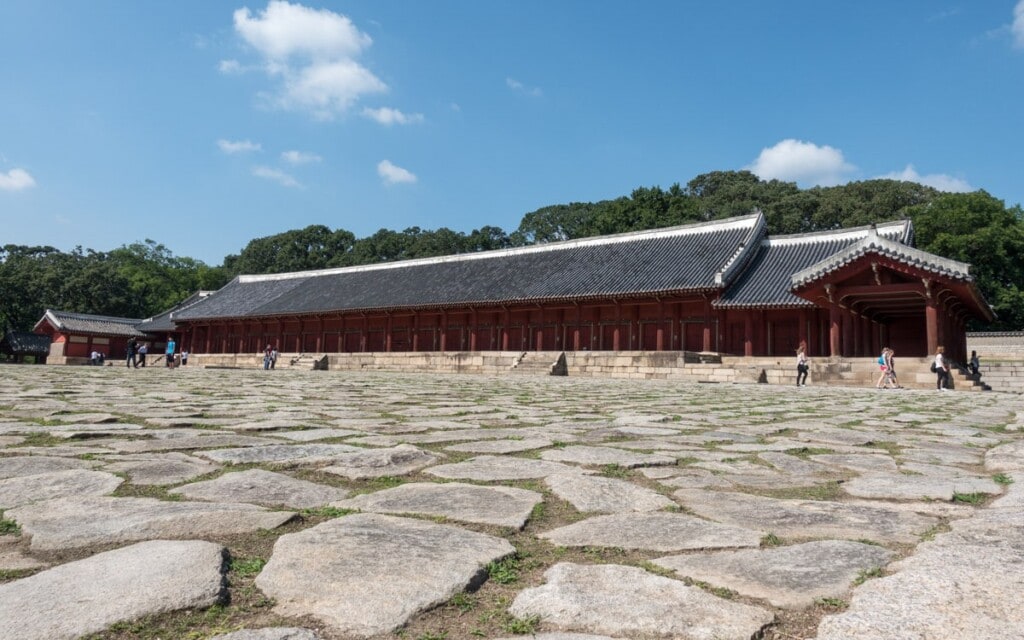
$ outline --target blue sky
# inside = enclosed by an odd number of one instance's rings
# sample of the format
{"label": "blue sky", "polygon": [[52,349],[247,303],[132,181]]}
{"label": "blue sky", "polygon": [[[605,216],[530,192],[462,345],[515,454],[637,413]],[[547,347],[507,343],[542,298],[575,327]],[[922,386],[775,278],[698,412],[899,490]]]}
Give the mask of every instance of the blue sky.
{"label": "blue sky", "polygon": [[950,191],[984,189],[1011,205],[1024,202],[1024,1],[731,2],[571,0],[388,0],[273,2],[178,0],[173,2],[0,0],[0,244],[48,244],[67,251],[77,245],[102,251],[147,238],[215,266],[251,239],[317,223],[367,236],[381,228],[446,227],[465,232],[489,224],[513,231],[525,213],[550,204],[618,198],[639,186],[682,184],[705,171],[745,169],[809,187],[880,177],[916,180]]}

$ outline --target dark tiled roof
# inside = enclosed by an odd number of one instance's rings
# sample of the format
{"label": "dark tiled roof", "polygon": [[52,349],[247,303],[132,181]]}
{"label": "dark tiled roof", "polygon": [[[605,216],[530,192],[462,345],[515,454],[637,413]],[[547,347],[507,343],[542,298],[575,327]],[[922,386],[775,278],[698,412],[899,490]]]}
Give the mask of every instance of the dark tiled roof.
{"label": "dark tiled roof", "polygon": [[12,355],[48,355],[51,343],[51,337],[47,335],[20,331],[8,331],[0,341],[0,352]]}
{"label": "dark tiled roof", "polygon": [[840,251],[806,267],[802,270],[794,273],[791,279],[791,286],[796,287],[809,283],[869,253],[887,257],[949,279],[970,282],[974,280],[970,273],[970,265],[923,251],[889,239],[881,235],[870,234],[856,242],[851,244]]}
{"label": "dark tiled roof", "polygon": [[[720,308],[784,307],[814,307],[812,303],[791,293],[791,289],[794,285],[793,274],[843,253],[848,248],[858,244],[871,233],[869,226],[828,232],[774,237],[762,241],[760,248],[743,273],[714,305]],[[886,238],[893,244],[908,249],[904,244],[911,236],[912,228],[909,222],[896,222],[877,226],[877,233]]]}
{"label": "dark tiled roof", "polygon": [[717,222],[547,244],[530,247],[321,271],[265,276],[240,276],[213,295],[174,316],[176,320],[296,314],[351,310],[461,306],[592,298],[721,289],[744,266],[751,252],[744,247],[757,246],[766,231],[761,213]]}
{"label": "dark tiled roof", "polygon": [[158,315],[144,320],[135,327],[140,331],[148,333],[164,333],[176,331],[176,325],[173,319],[174,314],[195,304],[211,294],[213,291],[197,291],[180,303]]}
{"label": "dark tiled roof", "polygon": [[124,336],[147,337],[134,327],[142,321],[138,319],[133,319],[68,312],[47,309],[43,319],[36,324],[36,329],[46,319],[59,331],[67,333],[80,333],[107,336]]}

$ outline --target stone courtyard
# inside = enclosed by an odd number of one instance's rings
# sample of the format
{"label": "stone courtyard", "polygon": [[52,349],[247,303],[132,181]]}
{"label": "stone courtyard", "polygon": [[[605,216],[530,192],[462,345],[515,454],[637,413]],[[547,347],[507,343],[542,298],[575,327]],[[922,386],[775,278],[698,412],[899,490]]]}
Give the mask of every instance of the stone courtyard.
{"label": "stone courtyard", "polygon": [[554,639],[989,639],[1024,638],[1024,398],[1013,394],[679,383],[650,380],[328,371],[1,366],[0,371],[0,638],[6,640],[63,638],[273,640],[396,638],[419,640],[532,637]]}

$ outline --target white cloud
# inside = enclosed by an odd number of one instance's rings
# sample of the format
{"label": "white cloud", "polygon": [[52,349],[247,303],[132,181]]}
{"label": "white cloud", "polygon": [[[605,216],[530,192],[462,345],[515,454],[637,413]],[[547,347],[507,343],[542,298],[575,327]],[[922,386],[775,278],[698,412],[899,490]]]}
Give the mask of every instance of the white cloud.
{"label": "white cloud", "polygon": [[291,150],[282,152],[281,157],[284,161],[294,165],[313,163],[322,161],[322,157],[316,154],[294,150]]}
{"label": "white cloud", "polygon": [[385,92],[388,87],[366,69],[354,61],[348,59],[312,64],[300,70],[296,73],[289,71],[285,73],[286,78],[284,90],[276,101],[277,105],[285,109],[297,109],[310,111],[319,119],[327,120],[345,111],[364,94]]}
{"label": "white cloud", "polygon": [[[348,17],[325,9],[318,10],[280,0],[272,0],[265,10],[253,14],[247,7],[234,11],[234,26],[237,33],[263,57],[262,71],[280,83],[275,93],[268,96],[267,102],[273,107],[288,110],[310,111],[318,119],[328,120],[347,111],[362,95],[387,92],[388,86],[354,59],[372,44],[372,39],[357,28]],[[221,72],[232,73],[244,70],[242,64],[225,61],[221,63]]]}
{"label": "white cloud", "polygon": [[765,180],[775,179],[796,182],[807,185],[832,186],[846,181],[849,174],[857,168],[845,161],[842,151],[829,146],[819,146],[812,143],[791,139],[784,139],[772,147],[762,149],[757,159],[746,168]]}
{"label": "white cloud", "polygon": [[270,167],[262,166],[257,166],[252,168],[252,175],[279,183],[282,186],[294,188],[301,187],[301,185],[295,178],[284,172]]}
{"label": "white cloud", "polygon": [[254,143],[248,140],[235,141],[231,141],[224,139],[218,139],[217,144],[221,151],[226,154],[236,154],[253,152],[262,150],[260,143]]}
{"label": "white cloud", "polygon": [[1020,0],[1015,6],[1013,11],[1014,15],[1014,19],[1011,27],[1011,31],[1014,37],[1014,46],[1020,48],[1024,48],[1024,0]]}
{"label": "white cloud", "polygon": [[919,175],[912,164],[908,164],[902,171],[889,173],[878,177],[882,179],[886,179],[913,182],[929,186],[944,192],[967,192],[974,191],[973,187],[964,180],[944,174],[937,174]]}
{"label": "white cloud", "polygon": [[244,68],[239,61],[232,59],[230,60],[220,60],[218,67],[219,71],[224,74],[238,74],[243,72]]}
{"label": "white cloud", "polygon": [[417,181],[417,177],[406,169],[397,166],[385,159],[377,165],[378,174],[383,180],[385,184],[414,183]]}
{"label": "white cloud", "polygon": [[324,9],[318,10],[280,0],[272,0],[264,11],[254,17],[248,8],[237,9],[233,14],[235,29],[248,43],[269,59],[284,60],[294,55],[305,55],[312,59],[335,59],[355,56],[372,44],[372,39],[358,30],[348,17]]}
{"label": "white cloud", "polygon": [[385,107],[374,109],[368,107],[363,109],[362,114],[376,121],[381,124],[389,126],[393,124],[407,125],[408,124],[416,124],[424,122],[424,116],[418,113],[406,114],[396,109]]}
{"label": "white cloud", "polygon": [[543,93],[539,87],[528,87],[521,82],[508,76],[506,82],[507,86],[515,91],[523,93],[530,96],[537,97],[541,96]]}
{"label": "white cloud", "polygon": [[18,191],[35,187],[36,183],[33,177],[26,171],[20,168],[10,169],[7,173],[0,173],[0,190],[7,191]]}

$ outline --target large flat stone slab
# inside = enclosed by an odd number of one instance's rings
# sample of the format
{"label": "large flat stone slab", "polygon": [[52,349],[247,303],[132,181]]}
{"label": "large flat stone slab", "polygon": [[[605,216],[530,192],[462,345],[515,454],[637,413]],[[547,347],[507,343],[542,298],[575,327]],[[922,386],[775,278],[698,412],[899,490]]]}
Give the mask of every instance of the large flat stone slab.
{"label": "large flat stone slab", "polygon": [[110,544],[163,538],[168,539],[198,538],[246,533],[260,529],[272,529],[295,517],[291,512],[273,512],[250,504],[217,504],[162,501],[148,498],[133,498],[88,497],[84,498],[66,498],[34,503],[4,512],[5,517],[14,520],[21,526],[23,534],[31,536],[31,549],[36,550],[74,549],[97,544]]}
{"label": "large flat stone slab", "polygon": [[220,545],[201,541],[150,541],[103,553],[55,567],[29,577],[0,585],[0,636],[6,640],[70,640],[101,631],[115,623],[176,610],[211,606],[220,601],[224,590],[223,579],[224,549]]}
{"label": "large flat stone slab", "polygon": [[662,552],[705,549],[725,549],[758,547],[764,532],[712,522],[681,513],[621,513],[594,517],[543,533],[538,536],[561,546],[597,546],[658,551]]}
{"label": "large flat stone slab", "polygon": [[348,490],[297,479],[287,475],[258,469],[227,473],[212,480],[189,484],[170,490],[171,494],[179,494],[191,500],[228,503],[248,503],[269,506],[283,506],[296,509],[320,507],[349,496]]}
{"label": "large flat stone slab", "polygon": [[742,595],[766,600],[774,606],[785,608],[802,608],[810,606],[819,598],[842,597],[861,572],[885,566],[894,554],[882,547],[849,541],[827,540],[763,550],[738,551],[696,555],[679,555],[654,559],[654,563],[673,570],[681,577],[685,577],[734,590]]}
{"label": "large flat stone slab", "polygon": [[218,449],[199,452],[198,455],[220,463],[236,464],[257,463],[293,464],[295,463],[312,464],[330,462],[342,454],[365,451],[365,449],[344,444],[272,444],[249,447]]}
{"label": "large flat stone slab", "polygon": [[443,478],[485,481],[520,480],[541,478],[554,474],[572,472],[581,472],[578,468],[557,462],[502,456],[478,456],[460,463],[438,465],[427,469],[425,473]]}
{"label": "large flat stone slab", "polygon": [[134,485],[165,485],[176,484],[220,470],[222,466],[194,456],[178,452],[169,453],[125,454],[104,458],[109,461],[102,468],[108,471],[126,473]]}
{"label": "large flat stone slab", "polygon": [[934,500],[951,501],[956,493],[965,494],[982,493],[994,496],[1002,493],[1002,487],[990,479],[986,478],[964,476],[958,477],[940,477],[920,475],[888,474],[861,475],[843,484],[843,490],[851,496],[874,499],[909,500]]}
{"label": "large flat stone slab", "polygon": [[881,542],[895,542],[916,543],[922,534],[939,522],[938,518],[879,506],[854,505],[829,501],[801,500],[782,500],[732,492],[699,491],[681,488],[672,495],[699,515],[723,523],[762,530],[786,537],[865,539]]}
{"label": "large flat stone slab", "polygon": [[320,640],[321,636],[311,630],[293,627],[271,627],[258,629],[249,629],[213,636],[208,640]]}
{"label": "large flat stone slab", "polygon": [[651,574],[639,568],[616,565],[582,565],[559,562],[545,573],[546,583],[540,587],[525,589],[517,597],[508,611],[519,618],[539,616],[545,626],[563,630],[625,638],[659,638],[689,640],[750,640],[775,618],[767,610],[718,598],[696,587],[688,587],[680,581]]}
{"label": "large flat stone slab", "polygon": [[677,461],[676,457],[654,454],[635,453],[614,447],[608,447],[575,445],[563,448],[549,449],[541,453],[541,459],[548,461],[565,462],[582,465],[615,465],[626,468],[633,468],[641,466],[651,466],[674,465]]}
{"label": "large flat stone slab", "polygon": [[495,440],[468,442],[448,446],[444,448],[450,451],[489,454],[507,454],[543,448],[552,445],[553,441],[549,439],[533,437],[516,440]]}
{"label": "large flat stone slab", "polygon": [[809,456],[811,460],[825,465],[829,465],[857,472],[868,473],[888,472],[893,473],[897,472],[897,466],[895,461],[892,457],[882,454],[822,454]]}
{"label": "large flat stone slab", "polygon": [[984,464],[986,470],[993,472],[1016,471],[1024,471],[1024,440],[1017,441],[994,447],[986,452]]}
{"label": "large flat stone slab", "polygon": [[399,445],[393,448],[379,449],[357,449],[352,453],[336,456],[331,465],[320,469],[325,472],[343,476],[353,480],[368,479],[389,476],[401,476],[413,473],[437,462],[439,456],[410,445]]}
{"label": "large flat stone slab", "polygon": [[374,514],[357,514],[334,519],[298,533],[281,536],[275,544],[272,557],[256,580],[256,585],[276,602],[274,612],[287,616],[313,616],[340,634],[363,637],[392,632],[418,613],[446,601],[480,578],[487,564],[514,553],[515,549],[505,540],[455,527],[405,518]]}
{"label": "large flat stone slab", "polygon": [[276,438],[280,438],[300,442],[312,442],[318,440],[349,437],[356,435],[366,435],[361,431],[357,431],[349,429],[331,428],[315,428],[307,429],[275,432],[271,435]]}
{"label": "large flat stone slab", "polygon": [[76,469],[89,469],[99,465],[97,461],[48,456],[12,456],[0,458],[0,479],[34,475],[46,473]]}
{"label": "large flat stone slab", "polygon": [[953,522],[951,533],[941,534],[933,541],[919,545],[914,555],[890,566],[894,574],[866,582],[855,590],[850,606],[844,613],[824,618],[819,627],[818,640],[889,640],[893,638],[969,638],[973,640],[1001,640],[1024,637],[1024,609],[1020,605],[1020,594],[1024,589],[1024,529],[1019,525],[1024,519],[1024,512],[1018,509],[997,509],[981,512],[973,518]]}
{"label": "large flat stone slab", "polygon": [[28,504],[62,497],[81,496],[99,496],[111,494],[124,480],[110,473],[80,469],[70,470],[16,477],[0,480],[0,509],[8,509]]}
{"label": "large flat stone slab", "polygon": [[626,481],[610,478],[572,473],[547,476],[544,481],[556,496],[571,503],[578,511],[607,513],[626,512],[651,512],[678,505],[667,497],[656,492]]}
{"label": "large flat stone slab", "polygon": [[332,506],[386,514],[418,514],[444,517],[459,521],[496,525],[520,529],[525,525],[534,507],[543,501],[543,495],[534,491],[510,487],[473,485],[452,482],[439,484],[429,483],[411,483],[333,503]]}
{"label": "large flat stone slab", "polygon": [[219,447],[253,447],[275,443],[272,439],[259,437],[228,434],[214,434],[201,436],[171,437],[167,438],[157,437],[153,439],[118,441],[120,440],[104,441],[103,445],[124,453],[140,453],[162,451],[177,451],[204,449]]}

